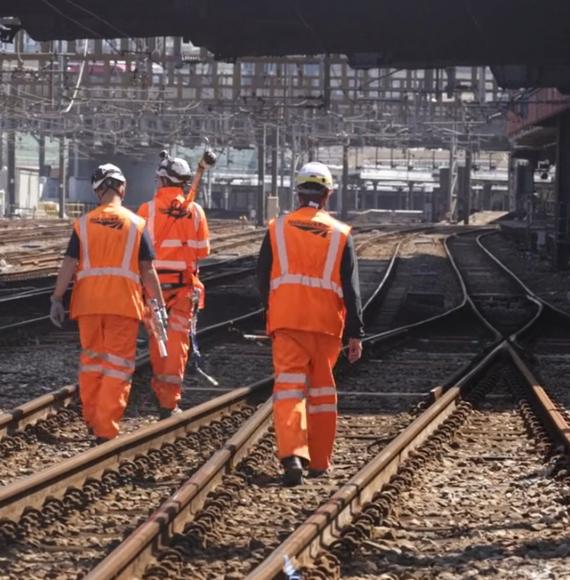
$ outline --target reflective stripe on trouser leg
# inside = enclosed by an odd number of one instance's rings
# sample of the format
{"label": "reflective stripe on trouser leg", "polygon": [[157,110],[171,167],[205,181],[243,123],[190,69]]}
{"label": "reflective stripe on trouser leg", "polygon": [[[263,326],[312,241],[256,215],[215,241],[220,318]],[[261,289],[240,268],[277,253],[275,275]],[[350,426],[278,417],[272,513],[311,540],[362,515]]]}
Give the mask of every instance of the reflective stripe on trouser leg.
{"label": "reflective stripe on trouser leg", "polygon": [[[139,324],[137,320],[121,316],[109,315],[102,315],[103,337],[102,344],[96,350],[105,354],[103,358],[103,370],[101,374],[101,382],[97,398],[92,427],[96,436],[111,439],[119,434],[119,425],[128,402],[136,347],[136,340]],[[120,365],[109,361],[121,361]]]}
{"label": "reflective stripe on trouser leg", "polygon": [[189,287],[164,293],[165,301],[170,305],[169,316],[167,350],[169,355],[165,358],[160,357],[156,342],[152,336],[150,340],[150,355],[153,372],[151,386],[157,398],[160,407],[166,409],[175,409],[181,398],[181,391],[188,357],[190,341],[189,336],[191,310],[190,291]]}
{"label": "reflective stripe on trouser leg", "polygon": [[80,355],[80,362],[78,372],[79,391],[82,408],[82,415],[85,422],[88,427],[92,429],[98,394],[101,383],[103,366],[99,351],[97,347],[101,345],[102,341],[102,322],[100,316],[92,315],[87,316],[79,316],[78,322],[82,351]]}
{"label": "reflective stripe on trouser leg", "polygon": [[273,393],[273,412],[278,455],[280,459],[293,455],[308,459],[306,402],[305,398],[307,373],[309,360],[302,344],[291,338],[287,331],[276,331],[273,337],[273,361],[275,372],[275,381]]}
{"label": "reflective stripe on trouser leg", "polygon": [[312,368],[309,379],[307,406],[308,438],[308,444],[311,458],[309,467],[318,470],[324,470],[330,466],[336,432],[337,416],[337,397],[333,371],[341,347],[340,340],[327,335],[314,333],[312,348]]}

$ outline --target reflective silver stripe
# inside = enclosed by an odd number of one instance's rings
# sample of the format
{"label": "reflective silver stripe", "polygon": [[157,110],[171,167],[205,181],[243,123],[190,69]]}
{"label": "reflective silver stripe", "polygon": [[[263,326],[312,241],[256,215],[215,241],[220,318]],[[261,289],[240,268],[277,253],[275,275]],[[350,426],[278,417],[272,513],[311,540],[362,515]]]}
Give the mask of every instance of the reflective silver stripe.
{"label": "reflective silver stripe", "polygon": [[296,284],[313,288],[319,288],[334,291],[341,299],[343,296],[342,288],[332,280],[333,269],[340,246],[342,232],[338,226],[334,223],[330,241],[328,247],[322,278],[307,276],[300,274],[290,274],[288,270],[288,259],[286,247],[284,228],[286,218],[282,216],[275,221],[275,230],[276,242],[280,265],[281,275],[271,280],[271,289],[275,290],[283,284]]}
{"label": "reflective silver stripe", "polygon": [[90,358],[101,358],[103,355],[103,353],[96,352],[89,349],[83,349],[80,354]]}
{"label": "reflective silver stripe", "polygon": [[306,276],[298,274],[291,274],[287,273],[287,274],[277,277],[272,280],[270,286],[273,291],[283,284],[295,284],[315,288],[319,288],[332,291],[342,298],[343,294],[342,288],[333,281],[324,279]]}
{"label": "reflective silver stripe", "polygon": [[154,231],[155,209],[155,203],[156,202],[152,201],[148,203],[148,218],[147,225],[150,237],[154,245],[155,240]]}
{"label": "reflective silver stripe", "polygon": [[132,258],[138,230],[137,225],[139,218],[135,216],[129,219],[129,228],[128,235],[122,262],[121,267],[107,267],[91,268],[90,262],[88,237],[87,228],[87,214],[80,218],[79,224],[81,249],[83,253],[82,267],[77,274],[77,280],[94,276],[114,276],[125,277],[132,280],[136,283],[140,283],[139,275],[134,272],[130,269],[130,265]]}
{"label": "reflective silver stripe", "polygon": [[174,323],[168,325],[168,330],[173,330],[173,331],[186,333],[190,331],[189,325],[185,326],[184,326],[180,324]]}
{"label": "reflective silver stripe", "polygon": [[323,280],[326,282],[331,282],[332,274],[341,238],[341,233],[338,228],[334,227],[329,245],[324,269],[323,274]]}
{"label": "reflective silver stripe", "polygon": [[106,353],[102,355],[103,359],[113,364],[134,370],[135,368],[135,361],[121,357],[111,354]]}
{"label": "reflective silver stripe", "polygon": [[183,383],[183,379],[176,375],[169,375],[159,374],[154,376],[155,379],[159,381],[177,385],[182,385]]}
{"label": "reflective silver stripe", "polygon": [[126,372],[114,369],[107,368],[103,368],[102,372],[103,376],[107,376],[111,378],[116,378],[121,380],[130,381],[132,373],[130,372]]}
{"label": "reflective silver stripe", "polygon": [[209,246],[209,241],[207,240],[198,241],[194,240],[188,240],[186,243],[189,248],[198,249],[208,248]]}
{"label": "reflective silver stripe", "polygon": [[201,214],[200,209],[196,203],[192,202],[188,209],[194,213],[194,227],[196,232],[198,232],[200,226],[201,218]]}
{"label": "reflective silver stripe", "polygon": [[303,400],[305,397],[304,391],[294,390],[288,390],[284,391],[280,391],[273,393],[273,401],[291,399]]}
{"label": "reflective silver stripe", "polygon": [[276,376],[275,383],[300,383],[305,384],[306,380],[306,374],[302,373],[281,373]]}
{"label": "reflective silver stripe", "polygon": [[332,404],[310,405],[310,403],[307,407],[307,412],[311,414],[326,413],[337,413],[337,408],[336,404]]}
{"label": "reflective silver stripe", "polygon": [[136,240],[138,231],[138,219],[135,215],[133,218],[129,217],[129,222],[130,222],[127,240],[123,257],[122,266],[123,269],[130,269],[132,259]]}
{"label": "reflective silver stripe", "polygon": [[87,224],[87,213],[80,218],[79,223],[79,234],[81,246],[82,256],[82,266],[85,270],[90,268],[90,261],[88,241]]}
{"label": "reflective silver stripe", "polygon": [[112,354],[106,353],[100,353],[89,349],[85,349],[81,351],[82,356],[83,355],[90,358],[96,358],[104,360],[116,365],[124,367],[130,369],[135,369],[135,364],[134,360],[121,357]]}
{"label": "reflective silver stripe", "polygon": [[170,316],[170,320],[173,321],[184,323],[189,321],[189,317],[174,313]]}
{"label": "reflective silver stripe", "polygon": [[181,240],[177,239],[165,239],[161,244],[161,248],[174,248],[181,247],[183,246],[183,242]]}
{"label": "reflective silver stripe", "polygon": [[195,249],[207,248],[210,245],[208,240],[199,241],[195,240],[188,240],[184,242],[178,239],[167,239],[162,242],[161,248],[179,248],[185,246]]}
{"label": "reflective silver stripe", "polygon": [[309,397],[319,397],[332,395],[332,396],[336,395],[336,387],[318,387],[316,388],[309,388],[308,393]]}
{"label": "reflective silver stripe", "polygon": [[128,278],[136,283],[140,283],[140,279],[138,274],[136,274],[130,270],[119,267],[103,267],[101,268],[97,268],[83,269],[77,273],[77,279],[79,280],[86,277],[97,276],[116,276]]}
{"label": "reflective silver stripe", "polygon": [[284,216],[277,218],[275,223],[276,243],[277,247],[281,273],[282,276],[288,273],[288,258],[286,248],[285,238],[284,231],[285,217]]}
{"label": "reflective silver stripe", "polygon": [[174,260],[155,260],[153,263],[156,268],[159,269],[164,268],[162,269],[180,270],[185,271],[187,266],[186,262],[182,261]]}
{"label": "reflective silver stripe", "polygon": [[101,364],[93,365],[85,365],[81,364],[79,368],[79,372],[99,372],[99,373],[103,372],[103,367]]}

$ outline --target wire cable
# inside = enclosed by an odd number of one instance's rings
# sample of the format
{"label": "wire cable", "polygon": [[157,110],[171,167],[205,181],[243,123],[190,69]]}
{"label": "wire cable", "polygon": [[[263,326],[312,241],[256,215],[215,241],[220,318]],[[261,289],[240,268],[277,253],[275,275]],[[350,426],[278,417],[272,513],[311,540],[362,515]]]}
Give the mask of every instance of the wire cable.
{"label": "wire cable", "polygon": [[75,24],[79,27],[87,31],[96,38],[102,39],[109,44],[116,53],[121,53],[108,39],[104,39],[101,34],[92,29],[86,25],[70,16],[61,10],[57,7],[49,0],[40,0],[49,7],[55,12],[67,20]]}
{"label": "wire cable", "polygon": [[83,54],[83,59],[81,63],[78,77],[72,96],[71,101],[65,109],[61,111],[62,114],[66,114],[70,112],[74,104],[78,94],[82,81],[87,60],[88,45],[88,41],[89,40],[85,39],[85,44]]}

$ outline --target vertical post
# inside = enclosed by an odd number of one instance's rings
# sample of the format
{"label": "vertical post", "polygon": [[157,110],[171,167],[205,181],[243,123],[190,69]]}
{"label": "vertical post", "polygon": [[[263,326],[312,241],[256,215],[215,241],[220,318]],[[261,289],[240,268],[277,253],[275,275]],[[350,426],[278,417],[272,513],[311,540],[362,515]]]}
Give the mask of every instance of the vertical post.
{"label": "vertical post", "polygon": [[46,173],[45,166],[45,136],[42,130],[40,128],[40,133],[38,139],[38,155],[39,175],[44,177]]}
{"label": "vertical post", "polygon": [[266,124],[263,123],[260,139],[258,146],[258,192],[257,199],[256,222],[257,226],[263,226],[265,222],[265,210],[266,206],[265,193],[265,159],[266,137]]}
{"label": "vertical post", "polygon": [[314,141],[313,137],[309,135],[307,138],[308,157],[308,161],[310,162],[315,161],[315,156]]}
{"label": "vertical post", "polygon": [[407,201],[406,205],[406,209],[409,210],[413,210],[414,208],[414,181],[409,180],[408,184]]}
{"label": "vertical post", "polygon": [[59,189],[58,193],[59,209],[59,218],[66,218],[65,208],[66,198],[66,183],[67,179],[66,162],[66,146],[65,137],[61,135],[59,142]]}
{"label": "vertical post", "polygon": [[279,128],[280,127],[276,126],[274,132],[274,141],[272,149],[271,164],[272,162],[271,185],[271,194],[278,197],[278,174],[279,138]]}
{"label": "vertical post", "polygon": [[12,125],[11,125],[7,135],[7,187],[8,191],[7,208],[7,215],[12,216],[16,205],[16,143],[14,125],[13,126],[14,120],[12,120]]}
{"label": "vertical post", "polygon": [[4,166],[4,124],[1,118],[0,119],[0,168],[1,170]]}
{"label": "vertical post", "polygon": [[458,179],[457,172],[457,138],[455,134],[452,134],[450,143],[449,170],[448,193],[449,221],[453,222],[457,220],[457,192],[456,188]]}
{"label": "vertical post", "polygon": [[341,219],[346,219],[348,212],[348,178],[349,166],[348,162],[349,150],[349,140],[346,136],[343,142],[342,163],[342,190],[340,198],[339,196],[340,206],[337,210],[340,213]]}
{"label": "vertical post", "polygon": [[464,203],[464,216],[463,220],[465,225],[469,225],[469,219],[471,208],[471,179],[472,157],[472,153],[470,144],[468,144],[465,154],[465,169],[463,189]]}
{"label": "vertical post", "polygon": [[558,121],[558,126],[556,162],[556,183],[555,188],[556,202],[555,209],[556,213],[555,232],[556,237],[554,262],[556,269],[565,270],[570,267],[570,115],[566,113],[559,116]]}
{"label": "vertical post", "polygon": [[296,126],[292,125],[291,132],[291,154],[290,177],[290,193],[288,207],[289,212],[294,210],[295,204],[295,183],[296,161],[296,142],[295,127]]}
{"label": "vertical post", "polygon": [[330,110],[331,100],[331,59],[329,54],[325,54],[323,62],[323,107],[325,111]]}
{"label": "vertical post", "polygon": [[280,191],[279,199],[279,203],[281,208],[285,209],[289,209],[288,206],[287,193],[284,186],[285,170],[285,158],[286,140],[285,142],[286,130],[284,135],[281,139],[279,143],[279,193]]}

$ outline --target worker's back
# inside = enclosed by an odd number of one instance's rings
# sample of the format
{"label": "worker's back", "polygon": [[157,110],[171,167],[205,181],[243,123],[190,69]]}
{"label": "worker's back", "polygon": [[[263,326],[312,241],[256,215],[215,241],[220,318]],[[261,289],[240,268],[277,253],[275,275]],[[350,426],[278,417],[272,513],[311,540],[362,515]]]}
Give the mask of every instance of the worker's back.
{"label": "worker's back", "polygon": [[268,316],[268,331],[286,328],[326,333],[335,336],[341,336],[344,323],[344,304],[342,298],[340,267],[342,256],[351,227],[332,218],[326,211],[309,207],[304,207],[292,213],[278,218],[270,222],[269,229],[273,256]]}
{"label": "worker's back", "polygon": [[71,309],[72,318],[89,314],[116,314],[138,319],[142,318],[143,306],[140,282],[139,259],[139,249],[145,222],[130,210],[118,205],[109,204],[100,206],[78,219],[74,225],[74,229],[80,241],[80,255],[77,273],[77,279],[72,296]]}

